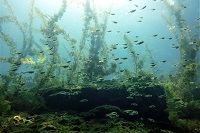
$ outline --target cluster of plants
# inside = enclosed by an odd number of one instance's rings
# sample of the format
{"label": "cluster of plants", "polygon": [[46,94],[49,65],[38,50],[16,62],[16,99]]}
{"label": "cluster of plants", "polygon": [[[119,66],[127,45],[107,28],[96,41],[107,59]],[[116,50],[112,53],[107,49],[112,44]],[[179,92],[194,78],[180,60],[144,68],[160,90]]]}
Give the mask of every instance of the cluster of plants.
{"label": "cluster of plants", "polygon": [[[0,75],[0,115],[6,115],[11,110],[32,112],[45,108],[45,103],[43,98],[43,94],[48,91],[58,88],[64,88],[73,91],[72,86],[76,88],[76,84],[87,83],[100,82],[104,81],[106,77],[113,74],[121,79],[134,79],[138,77],[146,76],[150,77],[152,76],[143,70],[146,59],[146,56],[139,56],[134,48],[134,43],[128,35],[124,35],[124,40],[127,45],[128,52],[131,52],[132,63],[131,70],[120,68],[120,64],[112,60],[119,60],[113,56],[112,51],[116,46],[107,43],[105,39],[107,31],[107,25],[110,11],[103,11],[100,16],[94,5],[93,1],[87,0],[83,7],[84,11],[83,28],[80,41],[73,37],[62,27],[58,23],[63,17],[67,8],[67,0],[62,0],[62,4],[58,12],[50,16],[42,12],[39,8],[35,7],[35,0],[31,0],[28,14],[29,22],[24,26],[18,19],[13,9],[8,0],[3,0],[4,5],[7,9],[9,16],[0,16],[0,37],[3,42],[9,49],[9,56],[0,56],[0,63],[10,64],[7,73]],[[200,87],[197,81],[199,78],[198,72],[200,68],[199,62],[197,60],[197,55],[199,48],[196,43],[190,45],[190,42],[198,42],[198,38],[194,35],[183,16],[183,9],[184,11],[183,1],[177,0],[175,5],[170,4],[168,0],[163,0],[172,15],[168,17],[164,17],[170,26],[176,26],[172,30],[178,43],[180,58],[180,62],[176,74],[170,76],[168,81],[164,82],[165,92],[167,96],[167,101],[169,117],[173,125],[180,128],[184,126],[186,130],[194,131],[199,130],[200,110]],[[12,36],[4,32],[4,24],[10,24],[14,24],[19,30],[22,37],[21,45],[17,44]],[[35,19],[35,15],[41,22],[39,30],[40,34],[40,39],[35,37],[33,23]],[[62,57],[59,53],[59,47],[63,46],[66,53],[66,57]],[[153,60],[150,50],[147,47],[148,55]],[[59,41],[61,37],[65,41]],[[20,69],[26,69],[22,72]]]}
{"label": "cluster of plants", "polygon": [[[199,48],[197,44],[198,38],[192,31],[183,16],[184,5],[182,1],[177,0],[174,5],[167,0],[165,0],[165,4],[166,4],[170,12],[171,17],[165,18],[170,26],[176,26],[172,31],[177,40],[179,49],[180,57],[180,61],[177,72],[172,76],[171,74],[169,81],[164,84],[167,97],[167,101],[169,116],[169,118],[173,125],[185,131],[196,132],[200,131],[199,127],[200,121],[199,123],[200,118],[198,114],[200,113],[200,97],[199,93],[200,91],[200,87],[198,83],[199,77],[198,71],[200,67],[197,56]],[[173,17],[175,19],[169,19]]]}

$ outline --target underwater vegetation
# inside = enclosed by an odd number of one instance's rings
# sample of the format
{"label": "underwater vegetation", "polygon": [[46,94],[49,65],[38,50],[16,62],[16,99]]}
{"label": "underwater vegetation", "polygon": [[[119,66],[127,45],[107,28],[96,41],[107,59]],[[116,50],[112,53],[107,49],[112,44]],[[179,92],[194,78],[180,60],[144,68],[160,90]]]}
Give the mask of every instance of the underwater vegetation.
{"label": "underwater vegetation", "polygon": [[199,41],[196,35],[192,33],[192,32],[189,26],[183,16],[183,12],[184,8],[183,5],[183,1],[178,1],[178,4],[176,6],[169,3],[169,1],[165,0],[165,2],[171,13],[171,14],[175,19],[173,22],[169,20],[167,20],[169,25],[173,25],[177,28],[172,29],[172,31],[178,42],[179,51],[180,55],[180,61],[179,68],[177,71],[175,76],[170,76],[170,82],[169,82],[164,85],[166,89],[168,109],[169,113],[169,118],[174,125],[187,131],[187,130],[191,132],[199,132],[199,116],[200,110],[199,106],[200,102],[200,97],[199,92],[200,90],[198,85],[197,87],[197,81],[199,77],[199,65],[198,58],[197,54],[199,50],[199,46],[196,44],[200,42]]}
{"label": "underwater vegetation", "polygon": [[[61,22],[65,21],[66,17],[70,18],[68,11],[69,6],[73,4],[73,1],[67,0],[61,0],[60,8],[50,15],[37,6],[37,0],[30,0],[27,15],[27,21],[21,21],[19,16],[16,15],[14,7],[9,0],[1,0],[6,10],[6,14],[0,16],[0,35],[1,47],[9,51],[5,55],[1,53],[0,60],[0,64],[6,71],[1,71],[0,76],[0,116],[1,132],[11,132],[15,129],[24,132],[90,132],[98,131],[103,132],[176,132],[189,132],[193,133],[200,132],[200,74],[199,53],[200,45],[199,36],[194,33],[187,21],[183,13],[185,9],[184,1],[180,0],[161,0],[159,1],[167,7],[169,14],[162,15],[168,26],[169,30],[173,35],[173,37],[161,37],[160,40],[165,40],[169,41],[173,39],[178,43],[171,46],[178,51],[180,58],[173,73],[169,73],[163,76],[158,74],[159,68],[159,63],[164,64],[170,61],[168,60],[157,61],[151,50],[151,47],[145,39],[137,35],[133,34],[131,29],[123,33],[116,28],[111,30],[110,23],[115,26],[120,24],[113,9],[112,4],[107,10],[99,9],[95,0],[86,0],[81,4],[82,12],[82,24],[81,31],[77,31],[80,36],[78,37],[72,33]],[[134,4],[133,10],[126,11],[128,15],[147,10],[155,11],[155,8],[149,9],[147,5],[140,6]],[[19,40],[8,31],[5,26],[12,25],[19,35]],[[115,31],[117,30],[115,34],[120,34],[123,41],[118,42],[109,35]],[[142,23],[145,18],[140,16],[137,23]],[[153,34],[150,38],[156,38],[159,34]],[[100,125],[106,122],[105,126]],[[94,128],[90,125],[94,123]]]}

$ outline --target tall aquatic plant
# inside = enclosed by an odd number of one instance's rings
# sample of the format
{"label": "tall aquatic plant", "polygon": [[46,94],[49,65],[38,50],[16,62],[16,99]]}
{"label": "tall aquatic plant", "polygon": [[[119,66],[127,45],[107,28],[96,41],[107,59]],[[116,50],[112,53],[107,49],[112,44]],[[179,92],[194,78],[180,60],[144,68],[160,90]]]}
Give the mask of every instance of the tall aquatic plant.
{"label": "tall aquatic plant", "polygon": [[143,73],[143,68],[145,60],[145,56],[144,55],[141,59],[139,56],[136,52],[134,48],[135,43],[134,45],[133,42],[129,36],[125,35],[124,34],[124,39],[127,44],[128,48],[128,52],[130,53],[132,57],[132,61],[134,64],[134,66],[132,66],[132,71],[133,69],[132,73],[133,72],[135,76],[138,76]]}
{"label": "tall aquatic plant", "polygon": [[[9,48],[10,52],[10,57],[1,57],[1,61],[10,63],[10,67],[11,66],[8,72],[9,73],[8,75],[4,75],[3,77],[5,80],[4,84],[4,88],[7,88],[11,81],[16,78],[16,72],[19,68],[21,65],[21,59],[26,57],[29,53],[33,44],[32,24],[33,20],[33,14],[34,0],[31,0],[30,5],[29,18],[28,30],[25,28],[23,26],[19,21],[13,10],[12,6],[10,5],[9,1],[5,0],[3,0],[3,2],[7,9],[9,14],[10,15],[1,17],[0,22],[0,36],[1,38]],[[22,46],[19,52],[16,48],[17,44],[16,43],[10,35],[3,32],[2,29],[2,24],[7,22],[14,23],[17,28],[18,28],[22,35]],[[20,44],[19,46],[21,46]]]}
{"label": "tall aquatic plant", "polygon": [[[8,0],[3,0],[3,2],[8,12],[8,16],[1,16],[0,21],[0,38],[4,41],[3,45],[4,43],[9,49],[9,56],[5,57],[1,57],[1,62],[7,63],[10,65],[10,69],[6,73],[1,75],[0,89],[1,91],[0,97],[1,101],[0,106],[4,106],[3,108],[1,107],[0,109],[3,113],[9,110],[10,108],[14,110],[16,109],[23,110],[21,107],[25,109],[30,108],[29,112],[30,111],[34,111],[32,109],[35,108],[35,109],[39,107],[39,103],[42,107],[43,100],[38,94],[34,93],[31,89],[26,86],[25,87],[26,81],[28,81],[30,77],[26,77],[22,74],[26,74],[25,70],[22,72],[18,71],[21,66],[28,65],[35,65],[35,62],[31,59],[33,58],[28,58],[28,56],[33,56],[37,53],[33,52],[33,48],[34,44],[37,48],[40,45],[37,45],[34,39],[33,32],[34,10],[34,0],[31,0],[30,3],[28,15],[29,17],[29,21],[24,23],[20,22]],[[6,23],[10,24],[14,24],[20,33],[17,33],[22,35],[22,41],[19,43],[14,41],[16,40],[9,34],[5,34],[7,33],[3,32],[4,29],[3,24],[7,24]],[[30,71],[27,73],[32,73],[35,71]],[[34,108],[32,108],[31,110],[30,106]]]}
{"label": "tall aquatic plant", "polygon": [[184,6],[183,1],[179,0],[175,1],[164,0],[165,3],[169,10],[170,14],[169,18],[164,17],[167,21],[169,25],[169,29],[173,32],[178,44],[177,48],[179,48],[180,57],[180,61],[179,68],[177,71],[175,76],[170,76],[171,81],[165,84],[167,96],[168,109],[169,113],[169,118],[174,125],[188,132],[195,132],[196,129],[198,129],[200,122],[197,120],[200,120],[200,116],[195,114],[191,115],[187,112],[196,112],[200,113],[200,107],[199,109],[200,101],[199,103],[200,98],[199,91],[200,93],[200,88],[196,81],[198,77],[197,75],[198,67],[197,57],[198,47],[196,42],[198,38],[193,34],[183,15]]}
{"label": "tall aquatic plant", "polygon": [[56,24],[62,17],[66,9],[67,4],[66,1],[67,0],[63,0],[62,3],[62,5],[58,12],[56,13],[52,16],[46,21],[44,18],[44,14],[37,9],[37,13],[41,16],[42,20],[44,23],[43,28],[42,26],[41,32],[44,37],[44,40],[42,40],[45,46],[46,45],[47,45],[49,49],[49,55],[51,55],[50,60],[51,63],[48,64],[48,69],[44,70],[46,71],[44,75],[41,78],[38,83],[38,87],[42,87],[48,82],[49,78],[50,77],[52,76],[54,71],[55,71],[56,67],[56,62],[57,64],[59,60],[58,49],[59,43],[57,35],[64,33],[63,32],[62,30],[58,30],[60,29],[58,25]]}
{"label": "tall aquatic plant", "polygon": [[[107,45],[105,39],[106,30],[107,26],[108,14],[104,13],[103,16],[103,21],[102,23],[100,22],[94,7],[92,8],[89,0],[87,0],[86,3],[85,8],[85,12],[86,16],[85,23],[84,25],[86,30],[83,32],[87,33],[88,37],[90,38],[89,49],[89,54],[87,59],[84,64],[84,81],[100,81],[104,79],[104,76],[106,76],[114,72],[116,68],[116,64],[115,63],[111,63],[110,67],[107,67],[108,63],[108,59],[107,61],[109,54],[108,55]],[[84,44],[86,40],[85,39],[84,34],[82,39],[81,41],[83,45]],[[90,28],[89,26],[90,24]]]}

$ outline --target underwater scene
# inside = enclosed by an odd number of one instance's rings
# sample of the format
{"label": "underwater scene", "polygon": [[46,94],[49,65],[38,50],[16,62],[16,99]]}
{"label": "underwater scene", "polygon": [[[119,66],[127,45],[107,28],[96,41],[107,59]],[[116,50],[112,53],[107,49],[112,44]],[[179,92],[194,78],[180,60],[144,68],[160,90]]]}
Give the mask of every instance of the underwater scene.
{"label": "underwater scene", "polygon": [[125,133],[200,133],[200,25],[199,0],[0,0],[0,133],[7,133]]}

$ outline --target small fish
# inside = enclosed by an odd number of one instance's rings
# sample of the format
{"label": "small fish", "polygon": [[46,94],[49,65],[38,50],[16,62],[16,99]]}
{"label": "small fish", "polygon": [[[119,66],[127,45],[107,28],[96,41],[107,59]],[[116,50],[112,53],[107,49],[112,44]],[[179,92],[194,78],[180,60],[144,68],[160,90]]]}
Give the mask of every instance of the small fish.
{"label": "small fish", "polygon": [[168,61],[166,60],[162,60],[163,61],[160,61],[164,63]]}
{"label": "small fish", "polygon": [[106,114],[106,117],[108,117],[112,119],[114,119],[120,116],[116,113],[118,112],[112,112],[108,114]]}
{"label": "small fish", "polygon": [[101,30],[99,29],[94,30],[97,32],[98,32]]}
{"label": "small fish", "polygon": [[131,33],[131,31],[127,31],[126,33]]}
{"label": "small fish", "polygon": [[22,72],[23,74],[27,73],[31,73],[30,74],[35,72],[33,70],[29,70],[29,71]]}
{"label": "small fish", "polygon": [[151,36],[154,37],[158,36],[158,34],[154,34],[154,35]]}
{"label": "small fish", "polygon": [[141,41],[136,44],[140,44],[139,45],[144,43],[144,41]]}
{"label": "small fish", "polygon": [[89,63],[93,61],[88,59],[86,62]]}
{"label": "small fish", "polygon": [[159,95],[158,98],[165,98],[167,96],[165,95]]}
{"label": "small fish", "polygon": [[55,76],[54,75],[50,75],[49,78],[55,78]]}
{"label": "small fish", "polygon": [[68,93],[64,91],[60,91],[56,93],[54,93],[49,95],[49,97],[61,95],[67,95]]}
{"label": "small fish", "polygon": [[17,67],[13,67],[8,71],[13,71],[11,72],[17,71],[18,68]]}
{"label": "small fish", "polygon": [[15,52],[15,54],[18,54],[19,55],[23,53],[19,52]]}
{"label": "small fish", "polygon": [[148,118],[148,122],[149,121],[153,123],[155,122],[155,120],[151,118]]}
{"label": "small fish", "polygon": [[119,70],[119,72],[124,72],[126,70]]}
{"label": "small fish", "polygon": [[110,15],[115,15],[115,13],[110,13]]}
{"label": "small fish", "polygon": [[142,10],[146,8],[146,6],[145,6],[140,9],[141,10]]}
{"label": "small fish", "polygon": [[60,67],[67,68],[69,67],[69,64],[63,64],[59,65]]}
{"label": "small fish", "polygon": [[153,67],[157,65],[155,63],[151,63],[150,67],[151,66]]}
{"label": "small fish", "polygon": [[112,60],[119,60],[119,58],[115,58]]}
{"label": "small fish", "polygon": [[178,46],[173,46],[172,48],[178,49],[180,47]]}
{"label": "small fish", "polygon": [[200,27],[200,25],[196,25],[195,28],[199,29]]}
{"label": "small fish", "polygon": [[19,84],[22,86],[25,85],[25,82],[23,82]]}
{"label": "small fish", "polygon": [[151,109],[155,108],[155,105],[151,105],[149,106],[147,107]]}
{"label": "small fish", "polygon": [[142,75],[138,75],[138,78],[143,78],[143,76]]}
{"label": "small fish", "polygon": [[151,95],[145,95],[144,97],[148,98],[153,96]]}
{"label": "small fish", "polygon": [[21,65],[21,62],[15,62],[14,64],[17,66]]}
{"label": "small fish", "polygon": [[125,60],[128,58],[126,57],[122,57],[124,58],[119,58]]}
{"label": "small fish", "polygon": [[161,37],[160,39],[165,39],[165,37]]}
{"label": "small fish", "polygon": [[116,21],[110,21],[113,22],[115,24],[119,23]]}
{"label": "small fish", "polygon": [[107,61],[107,58],[103,58],[99,60],[99,62],[103,62]]}
{"label": "small fish", "polygon": [[133,97],[131,96],[129,96],[125,98],[129,99],[133,99]]}
{"label": "small fish", "polygon": [[132,106],[138,106],[138,104],[136,103],[131,103]]}
{"label": "small fish", "polygon": [[92,16],[88,16],[85,18],[92,18]]}
{"label": "small fish", "polygon": [[189,81],[190,85],[195,85],[195,82],[190,82]]}
{"label": "small fish", "polygon": [[138,111],[130,110],[124,110],[124,112],[132,116],[134,115],[138,115]]}
{"label": "small fish", "polygon": [[136,11],[135,9],[130,11],[127,13],[132,13]]}
{"label": "small fish", "polygon": [[52,42],[56,42],[57,40],[58,39],[53,39]]}
{"label": "small fish", "polygon": [[106,32],[111,32],[113,30],[109,30]]}
{"label": "small fish", "polygon": [[78,102],[82,103],[88,102],[88,99],[83,99]]}
{"label": "small fish", "polygon": [[40,74],[44,74],[46,72],[42,71],[41,70]]}
{"label": "small fish", "polygon": [[189,28],[180,28],[185,31],[189,30]]}
{"label": "small fish", "polygon": [[105,79],[103,77],[99,77],[97,80],[98,81],[103,81]]}
{"label": "small fish", "polygon": [[48,49],[51,50],[55,47],[51,47],[51,48]]}
{"label": "small fish", "polygon": [[174,100],[175,102],[180,101],[182,100],[179,98],[174,98]]}
{"label": "small fish", "polygon": [[155,11],[157,9],[152,9],[150,10]]}

